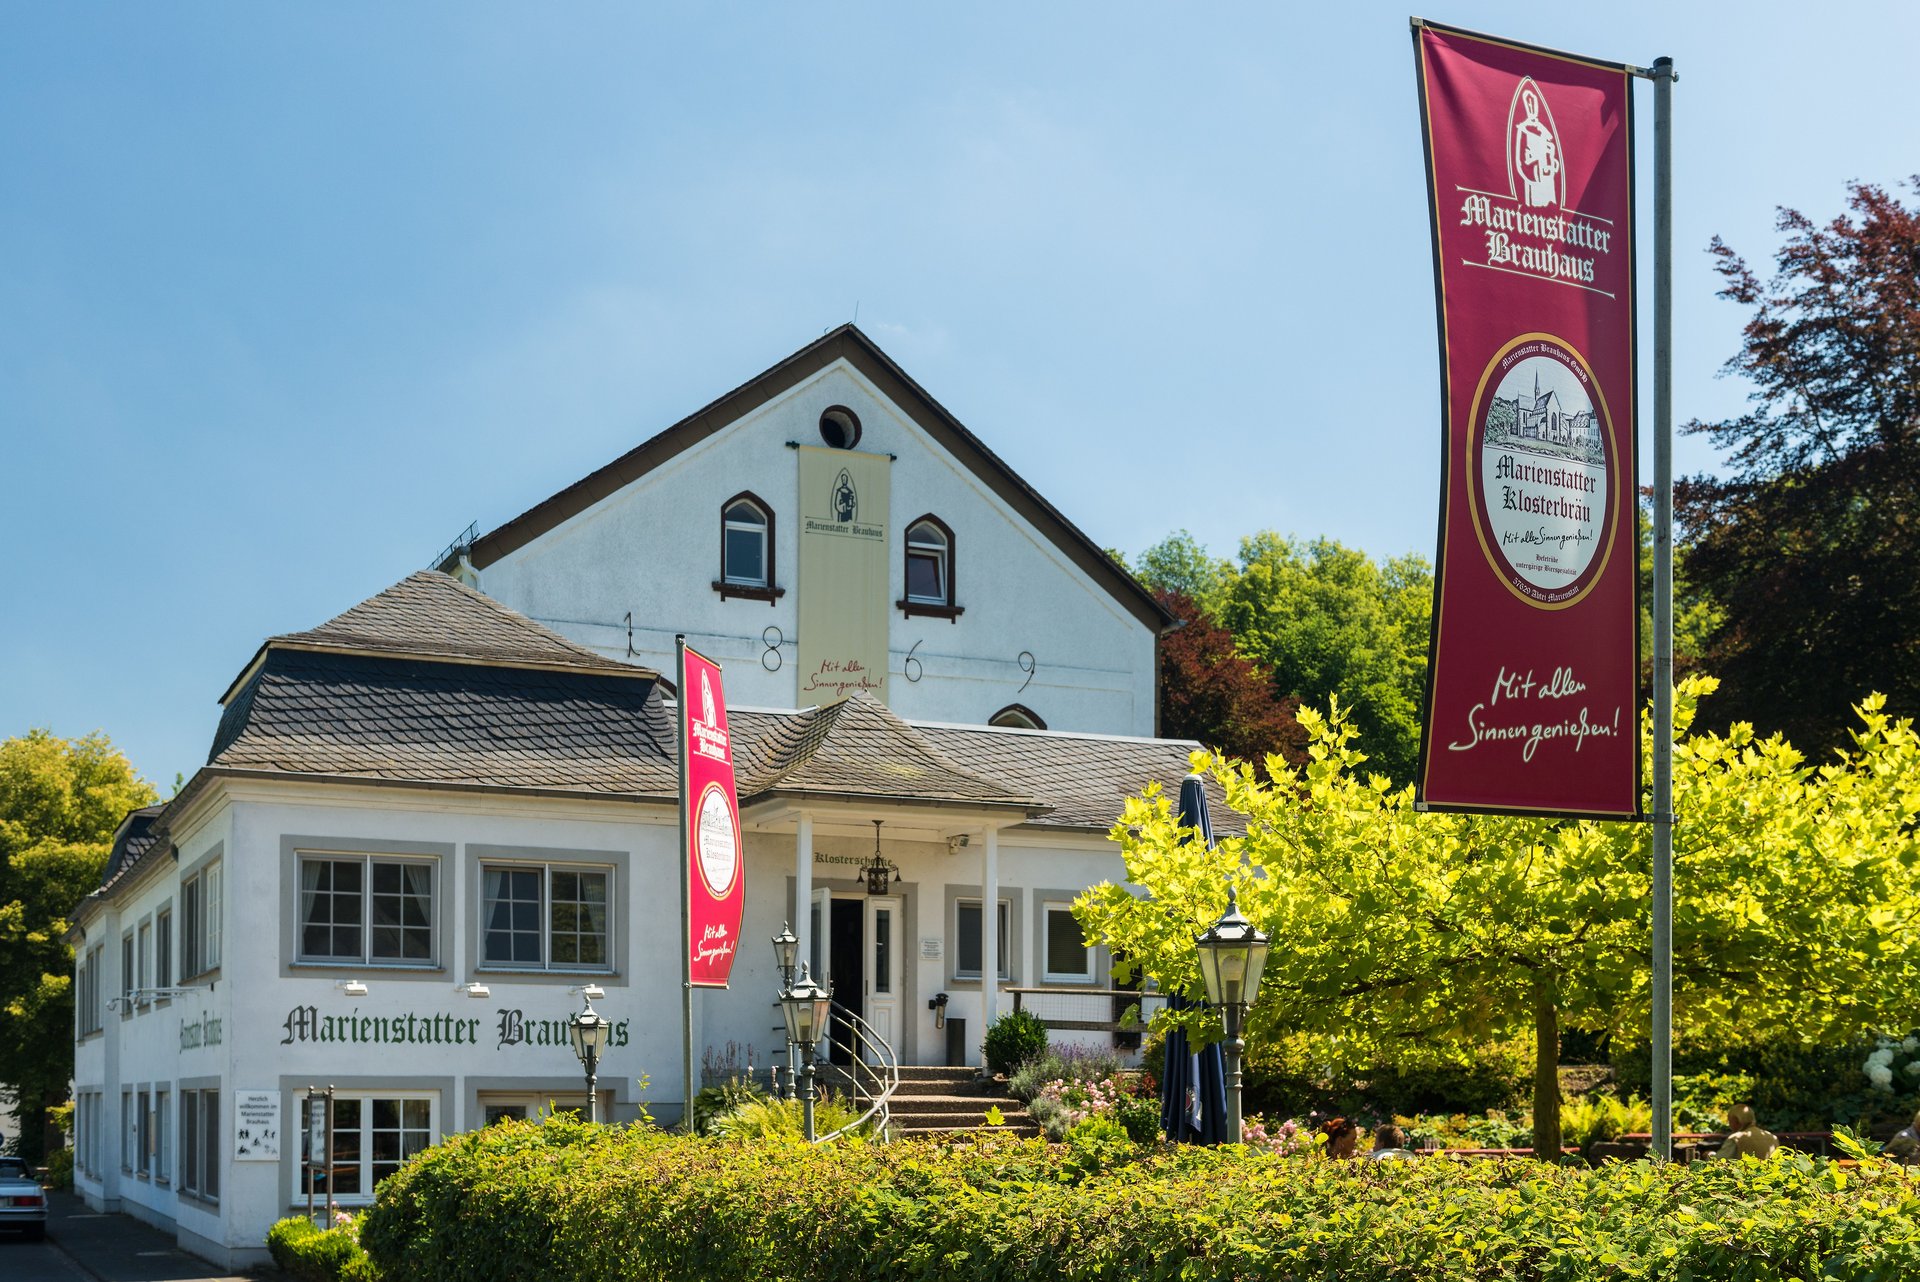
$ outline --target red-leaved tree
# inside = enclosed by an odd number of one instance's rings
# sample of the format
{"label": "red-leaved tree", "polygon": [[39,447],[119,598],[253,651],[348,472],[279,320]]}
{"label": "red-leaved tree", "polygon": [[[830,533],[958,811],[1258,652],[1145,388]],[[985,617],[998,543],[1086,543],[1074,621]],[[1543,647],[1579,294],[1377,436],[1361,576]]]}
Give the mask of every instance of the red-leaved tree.
{"label": "red-leaved tree", "polygon": [[1294,767],[1306,761],[1306,734],[1294,716],[1299,700],[1276,695],[1273,670],[1239,655],[1232,634],[1212,620],[1189,596],[1174,590],[1159,590],[1155,597],[1183,624],[1161,638],[1159,685],[1161,733],[1167,737],[1196,739],[1211,749],[1256,763],[1263,769],[1267,754],[1277,754]]}

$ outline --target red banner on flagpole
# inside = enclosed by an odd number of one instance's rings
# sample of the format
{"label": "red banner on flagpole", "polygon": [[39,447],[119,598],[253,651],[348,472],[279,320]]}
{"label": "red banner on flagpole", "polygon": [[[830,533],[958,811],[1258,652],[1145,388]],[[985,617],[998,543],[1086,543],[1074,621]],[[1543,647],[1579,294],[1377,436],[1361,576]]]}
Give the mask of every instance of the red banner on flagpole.
{"label": "red banner on flagpole", "polygon": [[1639,811],[1634,272],[1631,85],[1629,69],[1415,21],[1414,32],[1433,226],[1443,388],[1443,483],[1428,699],[1417,785],[1418,802],[1432,809],[1624,817]]}
{"label": "red banner on flagpole", "polygon": [[689,648],[682,649],[678,709],[682,779],[681,808],[687,897],[687,981],[695,987],[727,987],[738,943],[744,907],[744,860],[736,791],[720,666]]}

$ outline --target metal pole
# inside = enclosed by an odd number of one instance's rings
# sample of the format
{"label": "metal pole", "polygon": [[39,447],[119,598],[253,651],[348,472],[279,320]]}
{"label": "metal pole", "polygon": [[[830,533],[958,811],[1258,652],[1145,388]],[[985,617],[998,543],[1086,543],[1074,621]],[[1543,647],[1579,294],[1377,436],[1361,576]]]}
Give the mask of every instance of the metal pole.
{"label": "metal pole", "polygon": [[687,796],[689,747],[686,730],[688,721],[685,654],[687,642],[683,633],[675,637],[676,655],[676,746],[679,812],[679,843],[677,862],[679,866],[683,983],[682,1021],[683,1027],[683,1129],[691,1135],[694,1126],[693,1031],[693,986],[691,980],[691,932],[689,855],[691,840],[691,820]]}
{"label": "metal pole", "polygon": [[1242,1112],[1242,1059],[1245,1047],[1242,1032],[1244,1005],[1237,1002],[1225,1003],[1226,1040],[1225,1045],[1227,1143],[1241,1143],[1243,1134]]}
{"label": "metal pole", "polygon": [[335,1186],[334,1098],[335,1088],[330,1084],[325,1090],[325,1146],[327,1189],[327,1227],[332,1227],[336,1217]]}
{"label": "metal pole", "polygon": [[1673,815],[1672,765],[1673,727],[1672,573],[1672,175],[1671,90],[1674,79],[1672,58],[1662,57],[1653,63],[1655,159],[1654,309],[1653,744],[1652,838],[1653,848],[1651,1073],[1653,1156],[1659,1162],[1672,1157]]}
{"label": "metal pole", "polygon": [[305,1162],[307,1190],[307,1218],[311,1223],[314,1219],[315,1207],[315,1166],[312,1139],[313,1131],[312,1116],[316,1095],[315,1087],[308,1085],[306,1099],[307,1109],[304,1121],[302,1141],[307,1151],[307,1157]]}
{"label": "metal pole", "polygon": [[597,1052],[589,1047],[585,1065],[588,1094],[588,1120],[591,1125],[599,1122],[597,1100]]}
{"label": "metal pole", "polygon": [[814,1043],[802,1043],[803,1060],[802,1069],[803,1132],[806,1142],[815,1142],[815,1102],[816,1098],[815,1083]]}

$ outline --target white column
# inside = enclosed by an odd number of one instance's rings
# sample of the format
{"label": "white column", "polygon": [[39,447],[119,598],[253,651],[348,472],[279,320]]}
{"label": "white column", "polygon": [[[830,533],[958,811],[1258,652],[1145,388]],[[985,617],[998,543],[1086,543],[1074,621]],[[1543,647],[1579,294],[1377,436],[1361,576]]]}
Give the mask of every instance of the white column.
{"label": "white column", "polygon": [[798,817],[795,872],[795,904],[792,928],[798,940],[798,959],[808,961],[811,956],[811,905],[813,896],[812,875],[813,822],[810,813],[802,812]]}
{"label": "white column", "polygon": [[985,833],[982,853],[981,986],[983,1019],[982,1036],[997,1016],[999,931],[998,920],[999,882],[997,830],[989,827]]}

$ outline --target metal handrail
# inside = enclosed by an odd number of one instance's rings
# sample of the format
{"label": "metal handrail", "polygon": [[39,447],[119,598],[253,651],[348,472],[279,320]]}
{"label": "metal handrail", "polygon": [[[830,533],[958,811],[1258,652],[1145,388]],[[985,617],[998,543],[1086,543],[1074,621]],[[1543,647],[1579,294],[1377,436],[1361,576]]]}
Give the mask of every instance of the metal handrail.
{"label": "metal handrail", "polygon": [[[827,1043],[846,1052],[849,1059],[847,1078],[856,1102],[865,1097],[868,1106],[850,1123],[816,1139],[816,1143],[830,1142],[871,1123],[877,1138],[886,1141],[891,1123],[890,1102],[900,1083],[899,1065],[893,1048],[875,1033],[864,1019],[836,1001],[831,1006],[834,1017],[830,1022]],[[868,1072],[875,1075],[874,1089],[864,1085]],[[847,1034],[844,1041],[835,1034],[843,1024]]]}

